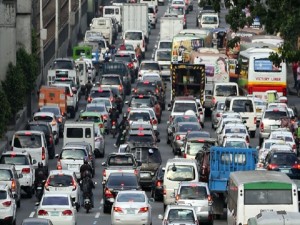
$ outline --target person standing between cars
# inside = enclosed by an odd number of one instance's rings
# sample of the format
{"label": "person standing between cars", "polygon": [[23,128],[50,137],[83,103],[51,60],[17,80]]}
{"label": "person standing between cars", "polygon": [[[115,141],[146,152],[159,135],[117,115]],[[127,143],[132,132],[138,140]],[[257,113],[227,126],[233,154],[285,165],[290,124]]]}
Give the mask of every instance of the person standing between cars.
{"label": "person standing between cars", "polygon": [[140,64],[142,56],[142,51],[140,47],[140,44],[137,44],[137,47],[135,49],[135,53],[137,58],[139,62],[139,64]]}
{"label": "person standing between cars", "polygon": [[119,134],[118,136],[115,144],[113,145],[116,147],[118,147],[120,144],[121,137],[123,136],[123,132],[126,128],[127,124],[127,115],[125,114],[124,113],[122,121],[120,123],[117,128],[118,132],[119,130]]}
{"label": "person standing between cars", "polygon": [[82,193],[81,202],[81,206],[84,206],[84,198],[87,196],[89,196],[91,203],[92,207],[94,207],[94,204],[93,191],[91,190],[95,189],[95,185],[92,179],[91,174],[89,171],[85,171],[83,175],[83,179],[81,180],[80,185]]}
{"label": "person standing between cars", "polygon": [[44,167],[42,162],[40,162],[39,161],[38,166],[35,170],[35,189],[37,188],[37,184],[42,183],[44,183],[47,178],[47,175]]}
{"label": "person standing between cars", "polygon": [[292,68],[294,80],[294,88],[297,88],[297,74],[298,62],[296,61],[295,60],[292,64]]}

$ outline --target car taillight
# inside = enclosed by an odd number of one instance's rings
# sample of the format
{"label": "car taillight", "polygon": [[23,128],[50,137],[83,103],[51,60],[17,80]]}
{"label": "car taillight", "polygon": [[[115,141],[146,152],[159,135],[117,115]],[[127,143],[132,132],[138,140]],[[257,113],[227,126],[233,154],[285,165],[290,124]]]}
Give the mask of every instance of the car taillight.
{"label": "car taillight", "polygon": [[293,144],[292,149],[295,150],[297,149],[296,144]]}
{"label": "car taillight", "polygon": [[87,103],[91,103],[92,99],[91,97],[88,97],[87,101],[89,102]]}
{"label": "car taillight", "polygon": [[5,207],[10,207],[12,202],[13,201],[6,201],[1,204]]}
{"label": "car taillight", "polygon": [[253,87],[248,87],[248,94],[253,94]]}
{"label": "car taillight", "polygon": [[105,177],[106,177],[106,170],[104,169],[102,173],[102,176]]}
{"label": "car taillight", "polygon": [[57,170],[62,170],[62,168],[61,161],[59,159],[57,162]]}
{"label": "car taillight", "polygon": [[45,210],[39,210],[38,213],[39,216],[47,216],[48,214],[49,213]]}
{"label": "car taillight", "polygon": [[115,125],[116,125],[116,121],[112,121],[112,124]]}
{"label": "car taillight", "polygon": [[77,187],[76,181],[73,179],[72,181],[72,185],[73,187],[72,191],[75,191]]}
{"label": "car taillight", "polygon": [[149,211],[149,207],[144,207],[140,208],[140,209],[138,213],[145,213]]}
{"label": "car taillight", "polygon": [[62,215],[67,216],[72,216],[73,214],[71,210],[64,210],[62,213]]}
{"label": "car taillight", "polygon": [[151,121],[152,126],[153,125],[157,125],[157,121],[158,120],[154,119],[152,120]]}
{"label": "car taillight", "polygon": [[23,168],[22,171],[23,174],[29,174],[30,172],[30,168]]}
{"label": "car taillight", "polygon": [[107,115],[103,115],[103,119],[106,120],[108,119],[108,116]]}
{"label": "car taillight", "polygon": [[159,90],[157,88],[156,91],[157,95],[159,92]]}
{"label": "car taillight", "polygon": [[187,154],[185,152],[183,155],[183,158],[187,158]]}
{"label": "car taillight", "polygon": [[218,113],[217,112],[216,117],[221,117],[221,115],[222,114]]}
{"label": "car taillight", "polygon": [[262,121],[260,124],[260,131],[263,132],[264,130],[264,125]]}
{"label": "car taillight", "polygon": [[156,186],[158,187],[162,186],[162,182],[160,181],[156,181]]}
{"label": "car taillight", "polygon": [[131,109],[129,106],[127,110],[129,113]]}
{"label": "car taillight", "polygon": [[107,188],[105,190],[105,197],[108,198],[113,198],[114,197],[110,190]]}
{"label": "car taillight", "polygon": [[16,191],[16,183],[15,179],[12,179],[11,188],[12,191]]}
{"label": "car taillight", "polygon": [[291,167],[295,169],[300,169],[300,164],[295,164]]}
{"label": "car taillight", "polygon": [[279,167],[278,166],[277,164],[269,164],[267,167],[268,170],[273,170]]}
{"label": "car taillight", "polygon": [[42,147],[42,160],[45,160],[46,156],[45,149],[46,148]]}
{"label": "car taillight", "polygon": [[103,122],[102,124],[101,122],[99,125],[99,128],[103,128],[104,126]]}
{"label": "car taillight", "polygon": [[132,61],[131,63],[128,63],[128,68],[131,69],[132,69],[134,65],[133,65]]}
{"label": "car taillight", "polygon": [[121,207],[113,207],[114,212],[123,213],[123,211]]}
{"label": "car taillight", "polygon": [[135,176],[136,175],[138,175],[138,170],[136,168],[134,171]]}
{"label": "car taillight", "polygon": [[180,140],[180,138],[181,140],[180,135],[176,135],[176,140]]}
{"label": "car taillight", "polygon": [[180,198],[180,195],[176,195],[175,199],[176,199],[177,202]]}
{"label": "car taillight", "polygon": [[257,122],[257,118],[255,116],[254,118],[254,124],[258,123]]}

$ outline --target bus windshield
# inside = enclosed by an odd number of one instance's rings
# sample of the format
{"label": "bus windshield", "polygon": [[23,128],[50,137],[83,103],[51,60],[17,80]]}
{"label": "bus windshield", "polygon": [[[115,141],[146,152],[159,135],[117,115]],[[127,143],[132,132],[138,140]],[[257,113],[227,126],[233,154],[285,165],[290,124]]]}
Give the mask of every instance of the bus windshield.
{"label": "bus windshield", "polygon": [[286,204],[291,204],[293,203],[291,190],[245,190],[244,199],[244,204],[247,205],[259,205]]}

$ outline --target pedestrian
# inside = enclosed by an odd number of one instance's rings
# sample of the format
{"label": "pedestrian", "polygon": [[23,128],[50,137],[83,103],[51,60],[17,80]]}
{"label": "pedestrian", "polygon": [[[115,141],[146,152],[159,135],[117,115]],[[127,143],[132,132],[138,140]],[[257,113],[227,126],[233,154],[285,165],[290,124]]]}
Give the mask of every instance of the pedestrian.
{"label": "pedestrian", "polygon": [[300,84],[300,61],[298,62],[297,73],[297,82],[296,86],[297,92],[298,98],[300,93],[299,90],[300,86],[299,88]]}
{"label": "pedestrian", "polygon": [[292,64],[292,68],[294,80],[294,88],[297,88],[297,74],[298,62],[296,61],[295,60]]}

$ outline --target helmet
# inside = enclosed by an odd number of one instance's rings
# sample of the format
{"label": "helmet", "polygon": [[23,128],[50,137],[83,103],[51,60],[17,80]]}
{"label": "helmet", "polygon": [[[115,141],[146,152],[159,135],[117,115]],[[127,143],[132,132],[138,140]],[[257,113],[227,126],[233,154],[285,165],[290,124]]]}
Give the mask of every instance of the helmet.
{"label": "helmet", "polygon": [[83,177],[87,177],[91,178],[92,176],[89,170],[86,170],[83,175]]}
{"label": "helmet", "polygon": [[41,162],[38,163],[38,168],[43,168],[43,163]]}
{"label": "helmet", "polygon": [[88,158],[86,156],[84,159],[84,164],[88,164]]}
{"label": "helmet", "polygon": [[183,114],[186,115],[195,116],[195,112],[192,110],[188,110]]}

